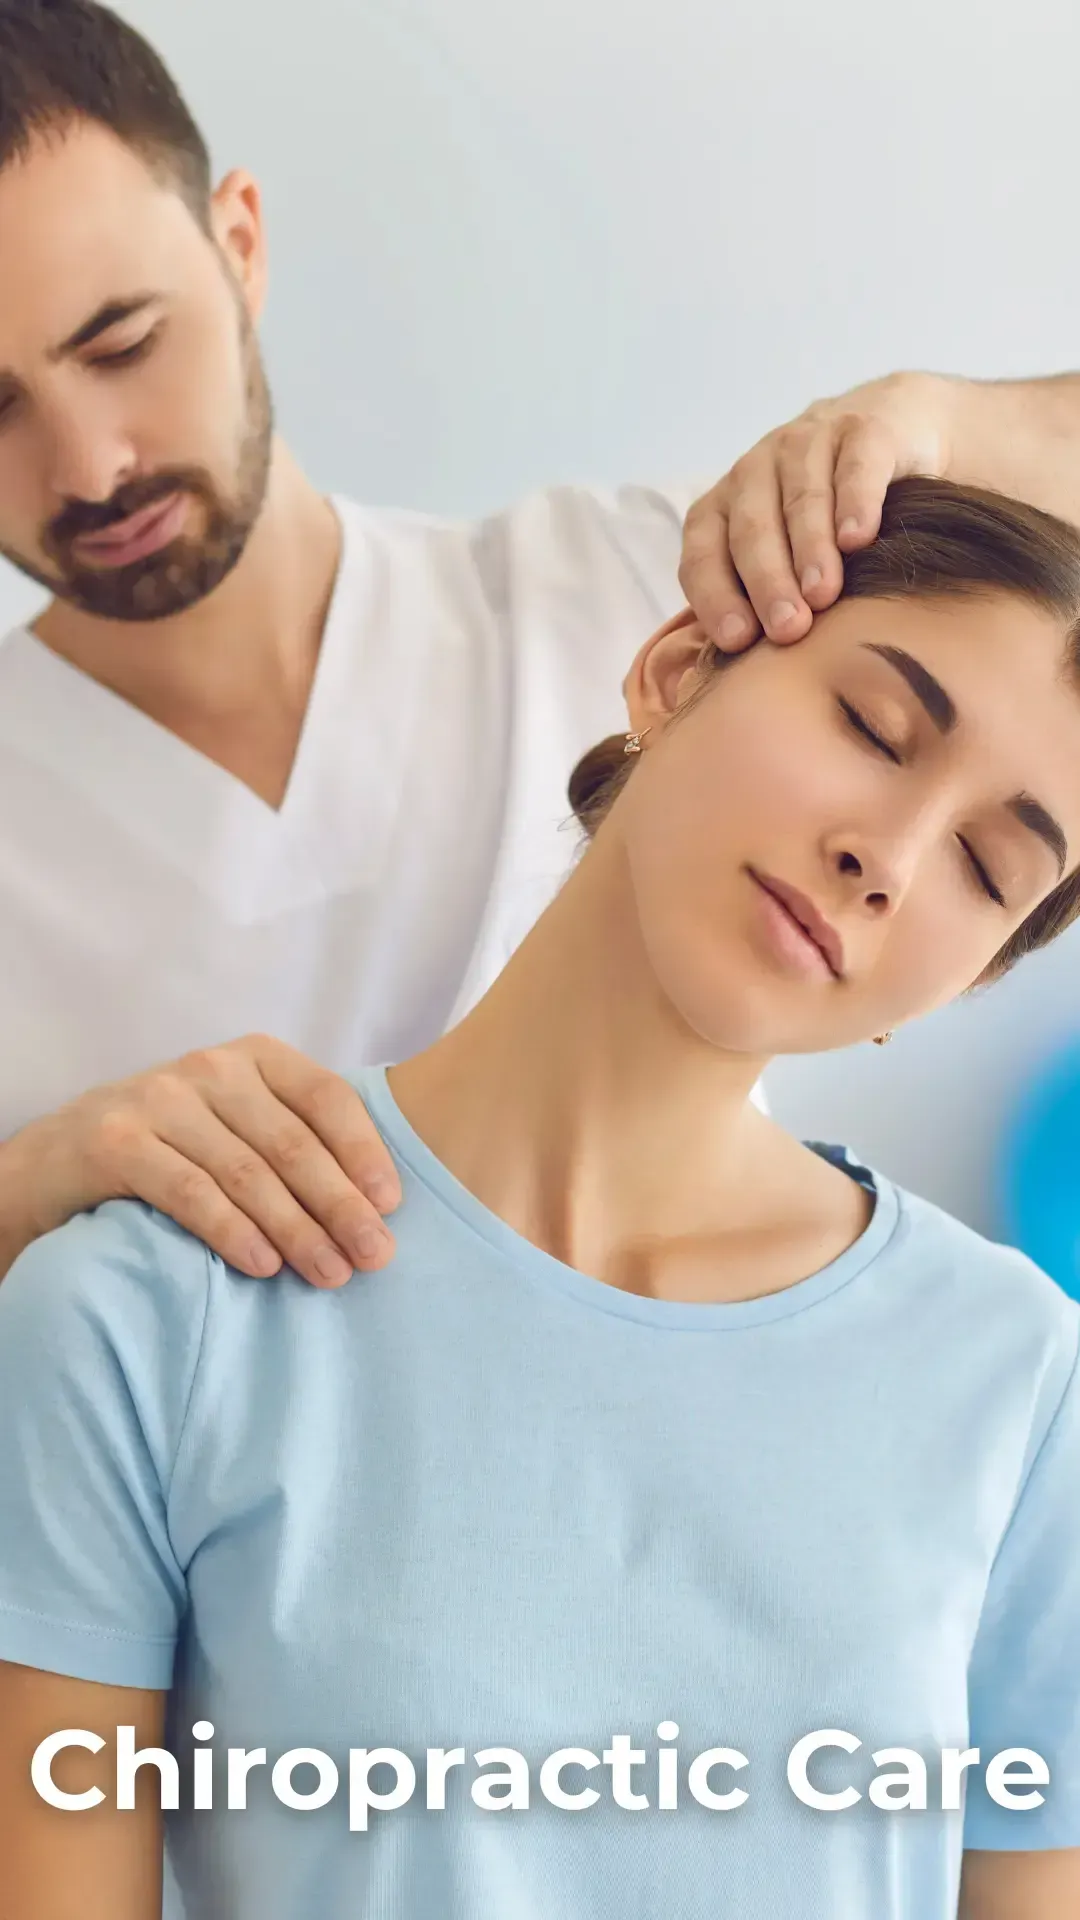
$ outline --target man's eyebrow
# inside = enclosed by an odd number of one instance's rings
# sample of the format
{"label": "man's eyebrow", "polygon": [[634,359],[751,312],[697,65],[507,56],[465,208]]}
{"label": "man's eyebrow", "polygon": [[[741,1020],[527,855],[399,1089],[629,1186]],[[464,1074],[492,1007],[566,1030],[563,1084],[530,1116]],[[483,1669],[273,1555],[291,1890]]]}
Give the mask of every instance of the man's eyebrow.
{"label": "man's eyebrow", "polygon": [[[49,349],[47,359],[55,365],[115,326],[156,304],[163,298],[160,293],[145,292],[106,302],[85,322],[57,347]],[[0,367],[0,399],[19,389],[20,383],[16,375],[9,370]]]}
{"label": "man's eyebrow", "polygon": [[124,299],[114,299],[105,303],[57,347],[50,350],[48,358],[55,363],[90,344],[102,334],[144,310],[155,302],[160,296],[150,293],[140,293]]}
{"label": "man's eyebrow", "polygon": [[[959,719],[958,709],[947,691],[922,663],[902,649],[888,645],[867,642],[866,649],[882,658],[901,674],[939,732],[946,736],[955,729]],[[1059,822],[1042,803],[1022,790],[1005,803],[1017,820],[1044,841],[1054,856],[1060,876],[1065,873],[1069,856],[1067,837]]]}

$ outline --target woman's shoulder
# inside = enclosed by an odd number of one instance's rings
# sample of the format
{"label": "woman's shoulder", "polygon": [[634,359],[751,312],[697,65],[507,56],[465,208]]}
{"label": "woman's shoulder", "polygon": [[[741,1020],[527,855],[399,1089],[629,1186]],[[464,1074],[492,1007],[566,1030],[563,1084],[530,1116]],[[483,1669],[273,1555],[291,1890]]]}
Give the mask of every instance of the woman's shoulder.
{"label": "woman's shoulder", "polygon": [[146,1288],[157,1298],[195,1299],[204,1296],[212,1257],[204,1243],[162,1213],[137,1199],[115,1199],[73,1216],[66,1223],[34,1240],[14,1261],[0,1291],[0,1301],[31,1289],[57,1303],[110,1286],[130,1291]]}
{"label": "woman's shoulder", "polygon": [[[999,1354],[1001,1366],[1032,1376],[1059,1378],[1062,1386],[1075,1367],[1080,1346],[1080,1305],[1021,1249],[990,1237],[929,1199],[898,1187],[899,1213],[895,1252],[924,1301],[935,1304],[943,1336],[960,1342],[965,1333],[969,1346]],[[962,1362],[963,1348],[958,1346],[958,1364]]]}
{"label": "woman's shoulder", "polygon": [[[165,1217],[135,1201],[111,1201],[34,1241],[17,1259],[0,1287],[0,1454],[36,1459],[40,1478],[96,1477],[96,1486],[121,1487],[129,1468],[150,1491],[168,1487],[202,1350],[210,1292],[212,1259],[205,1246]],[[52,1431],[47,1447],[41,1436]]]}
{"label": "woman's shoulder", "polygon": [[136,1200],[112,1200],[33,1241],[16,1259],[0,1287],[0,1342],[10,1366],[13,1353],[52,1349],[91,1369],[94,1358],[103,1367],[118,1359],[124,1371],[137,1374],[162,1357],[178,1377],[194,1363],[207,1310],[213,1259],[205,1245],[164,1215]]}

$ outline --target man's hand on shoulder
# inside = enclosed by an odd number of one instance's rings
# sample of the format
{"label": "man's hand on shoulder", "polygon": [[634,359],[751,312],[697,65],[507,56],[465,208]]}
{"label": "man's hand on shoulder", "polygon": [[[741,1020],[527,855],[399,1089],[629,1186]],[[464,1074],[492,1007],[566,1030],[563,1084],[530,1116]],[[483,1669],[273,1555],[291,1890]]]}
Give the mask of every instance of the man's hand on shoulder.
{"label": "man's hand on shoulder", "polygon": [[0,1275],[26,1246],[79,1212],[113,1198],[138,1198],[158,1209],[206,1242],[229,1265],[254,1277],[269,1277],[286,1264],[317,1287],[340,1286],[357,1267],[371,1272],[387,1265],[394,1241],[380,1216],[400,1204],[401,1188],[391,1157],[354,1088],[282,1042],[258,1035],[185,1055],[166,1066],[87,1093],[55,1114],[32,1123],[0,1148]]}

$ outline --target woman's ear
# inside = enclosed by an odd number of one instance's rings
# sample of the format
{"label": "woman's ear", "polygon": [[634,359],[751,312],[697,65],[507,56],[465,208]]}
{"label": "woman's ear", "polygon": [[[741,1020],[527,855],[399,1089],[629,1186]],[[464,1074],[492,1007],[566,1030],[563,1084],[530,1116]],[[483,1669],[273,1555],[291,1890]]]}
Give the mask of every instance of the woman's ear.
{"label": "woman's ear", "polygon": [[712,643],[691,608],[685,608],[656,632],[638,652],[623,683],[622,689],[626,702],[631,730],[640,734],[647,727],[660,730],[697,682],[703,656],[712,649]]}

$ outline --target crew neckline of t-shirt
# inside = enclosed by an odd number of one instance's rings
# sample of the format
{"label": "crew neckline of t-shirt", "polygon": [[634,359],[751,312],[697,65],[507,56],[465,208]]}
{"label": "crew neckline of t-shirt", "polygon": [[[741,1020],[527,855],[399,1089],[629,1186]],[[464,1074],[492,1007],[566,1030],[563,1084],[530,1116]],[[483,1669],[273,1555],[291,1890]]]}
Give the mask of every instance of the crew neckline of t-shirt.
{"label": "crew neckline of t-shirt", "polygon": [[901,1193],[890,1181],[841,1150],[837,1163],[875,1195],[873,1216],[858,1239],[825,1267],[779,1291],[744,1301],[699,1304],[661,1300],[630,1293],[567,1265],[530,1242],[480,1202],[432,1152],[402,1113],[388,1084],[389,1064],[364,1068],[353,1081],[392,1153],[414,1177],[482,1240],[510,1261],[526,1279],[573,1299],[585,1307],[665,1331],[734,1332],[787,1318],[821,1302],[858,1277],[882,1254],[894,1234],[901,1212]]}

